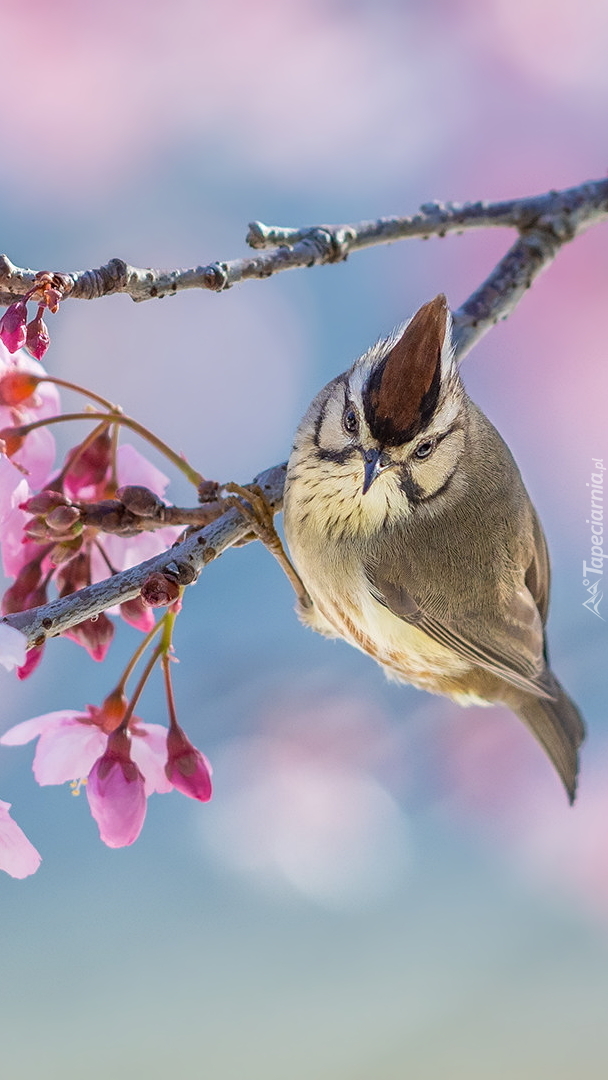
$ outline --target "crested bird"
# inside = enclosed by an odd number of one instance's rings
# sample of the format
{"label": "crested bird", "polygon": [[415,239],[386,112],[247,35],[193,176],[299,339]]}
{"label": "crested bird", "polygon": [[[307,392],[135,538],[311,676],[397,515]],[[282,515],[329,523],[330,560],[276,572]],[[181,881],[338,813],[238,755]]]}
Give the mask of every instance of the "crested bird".
{"label": "crested bird", "polygon": [[579,747],[585,732],[580,713],[550,669],[545,635],[550,575],[547,547],[543,531],[514,459],[499,433],[466,393],[453,357],[451,314],[444,294],[421,307],[411,320],[363,354],[348,371],[329,382],[314,399],[299,426],[288,465],[284,501],[285,536],[301,585],[297,612],[304,623],[325,636],[342,638],[375,659],[390,677],[465,704],[504,703],[524,722],[554,764],[572,803],[575,797]]}

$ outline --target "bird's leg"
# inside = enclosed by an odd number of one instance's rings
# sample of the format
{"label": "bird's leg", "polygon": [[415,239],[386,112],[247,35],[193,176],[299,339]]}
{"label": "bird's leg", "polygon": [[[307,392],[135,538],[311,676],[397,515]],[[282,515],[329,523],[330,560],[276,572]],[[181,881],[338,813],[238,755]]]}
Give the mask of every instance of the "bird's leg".
{"label": "bird's leg", "polygon": [[303,611],[312,608],[312,601],[302,581],[287,555],[274,525],[273,519],[275,511],[264,495],[262,489],[256,484],[244,486],[231,482],[223,486],[225,491],[232,493],[223,501],[228,505],[238,509],[248,522],[252,532],[264,545],[278,561],[295,591],[299,606]]}

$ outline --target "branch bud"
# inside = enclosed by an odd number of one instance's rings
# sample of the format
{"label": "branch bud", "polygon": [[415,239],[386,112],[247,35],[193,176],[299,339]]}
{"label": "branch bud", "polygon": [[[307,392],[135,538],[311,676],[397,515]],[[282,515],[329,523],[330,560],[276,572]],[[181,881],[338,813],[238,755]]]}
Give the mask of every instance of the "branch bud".
{"label": "branch bud", "polygon": [[131,513],[137,516],[145,518],[152,518],[158,516],[158,512],[165,504],[154,493],[144,486],[138,485],[124,485],[117,490],[116,496]]}
{"label": "branch bud", "polygon": [[203,480],[198,488],[198,494],[199,502],[203,503],[215,501],[218,497],[220,486],[217,481],[207,480]]}
{"label": "branch bud", "polygon": [[163,606],[167,606],[177,600],[180,594],[180,587],[174,579],[160,572],[154,572],[148,576],[141,589],[141,598],[143,603],[151,607]]}
{"label": "branch bud", "polygon": [[60,505],[46,514],[46,521],[48,526],[52,531],[63,535],[67,533],[74,532],[74,527],[80,520],[80,511],[76,506]]}
{"label": "branch bud", "polygon": [[64,495],[60,492],[50,489],[46,489],[34,495],[23,503],[19,504],[19,508],[35,515],[46,515],[51,511],[58,507],[67,507],[71,506],[71,501]]}

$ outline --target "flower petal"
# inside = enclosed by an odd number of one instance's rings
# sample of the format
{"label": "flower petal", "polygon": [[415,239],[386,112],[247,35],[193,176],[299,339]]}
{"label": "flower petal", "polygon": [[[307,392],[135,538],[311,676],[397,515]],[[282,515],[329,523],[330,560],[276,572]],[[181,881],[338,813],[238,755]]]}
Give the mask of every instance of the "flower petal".
{"label": "flower petal", "polygon": [[117,476],[119,486],[130,485],[140,485],[148,488],[157,496],[162,497],[169,482],[169,478],[158,469],[130,444],[124,443],[119,446],[117,453]]}
{"label": "flower petal", "polygon": [[26,479],[9,458],[2,454],[0,458],[0,521],[3,525],[8,517],[18,504],[28,497],[29,489]]}
{"label": "flower petal", "polygon": [[[168,526],[153,532],[144,532],[134,537],[125,537],[108,534],[103,539],[103,547],[107,557],[112,565],[121,571],[155,556],[166,550],[171,546],[183,530],[178,526]],[[107,563],[103,563],[101,557],[96,557],[93,551],[92,556],[92,581],[103,580],[108,577]]]}
{"label": "flower petal", "polygon": [[167,760],[167,739],[168,729],[162,725],[145,723],[138,720],[137,726],[132,730],[131,756],[143,774],[145,781],[145,788],[146,796],[156,793],[166,793],[172,790],[173,785],[165,773],[165,767]]}
{"label": "flower petal", "polygon": [[0,738],[0,743],[4,745],[23,745],[42,734],[49,729],[59,726],[65,721],[70,721],[83,716],[83,713],[72,710],[64,710],[48,713],[22,722],[8,729]]}
{"label": "flower petal", "polygon": [[17,677],[21,680],[28,678],[36,670],[42,659],[44,654],[44,645],[36,647],[35,646],[29,650],[26,656],[25,663],[17,668]]}
{"label": "flower petal", "polygon": [[94,763],[103,753],[107,744],[107,736],[99,727],[76,720],[67,720],[62,724],[58,725],[42,733],[37,746],[33,764],[33,769],[36,780],[41,786],[64,783],[71,780],[77,780],[88,775]]}
{"label": "flower petal", "polygon": [[12,670],[15,666],[20,667],[24,665],[26,661],[26,653],[27,639],[24,634],[12,627],[4,623],[0,625],[0,662],[8,671]]}
{"label": "flower petal", "polygon": [[11,817],[9,813],[11,804],[4,802],[0,800],[0,868],[13,877],[21,879],[34,873],[42,861],[40,855],[20,827]]}
{"label": "flower petal", "polygon": [[[39,428],[32,431],[27,435],[23,447],[14,454],[13,460],[27,471],[27,478],[32,490],[43,488],[54,463],[56,454],[56,446],[54,437],[48,428]],[[32,419],[37,419],[35,412]]]}
{"label": "flower petal", "polygon": [[136,597],[131,600],[123,602],[116,610],[127,623],[137,629],[147,634],[155,626],[155,618],[154,613],[151,608],[144,605],[140,597]]}

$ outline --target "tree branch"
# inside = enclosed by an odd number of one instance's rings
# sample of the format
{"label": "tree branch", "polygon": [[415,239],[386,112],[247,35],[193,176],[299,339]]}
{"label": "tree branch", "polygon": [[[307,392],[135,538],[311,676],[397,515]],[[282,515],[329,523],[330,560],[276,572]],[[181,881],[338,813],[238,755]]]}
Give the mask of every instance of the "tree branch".
{"label": "tree branch", "polygon": [[[159,500],[154,510],[146,514],[135,513],[118,498],[89,503],[71,500],[69,505],[79,512],[75,522],[70,522],[65,538],[74,535],[74,523],[80,528],[92,527],[104,533],[128,538],[147,532],[151,532],[168,527],[201,528],[216,520],[225,510],[225,503],[222,498],[191,507],[180,507],[165,503]],[[64,539],[60,529],[55,531],[51,528],[45,527],[43,522],[43,530],[35,534],[38,539],[50,542]]]}
{"label": "tree branch", "polygon": [[[348,225],[316,226],[296,229],[267,226],[258,221],[250,225],[246,240],[258,255],[185,269],[164,270],[133,267],[117,257],[98,269],[53,274],[54,284],[63,292],[64,298],[91,299],[115,293],[126,293],[136,302],[171,295],[186,289],[224,290],[239,282],[254,278],[265,278],[284,270],[343,261],[352,252],[376,245],[413,237],[425,238],[482,227],[508,227],[517,229],[522,236],[551,239],[558,245],[572,239],[590,225],[608,218],[608,178],[537,196],[493,203],[478,202],[464,205],[436,202],[423,205],[417,214],[405,217],[390,217]],[[0,304],[9,304],[32,289],[38,272],[15,266],[5,254],[0,259]]]}
{"label": "tree branch", "polygon": [[[353,226],[303,230],[275,229],[257,224],[251,227],[248,239],[252,245],[285,244],[259,260],[244,260],[212,265],[223,267],[221,284],[214,286],[193,278],[204,277],[213,266],[192,271],[174,271],[164,276],[155,271],[137,271],[130,267],[122,284],[107,288],[105,292],[124,291],[137,300],[161,294],[159,282],[173,280],[171,291],[189,287],[222,288],[247,277],[266,276],[286,268],[344,259],[349,251],[410,236],[426,236],[487,226],[517,227],[521,235],[486,279],[454,314],[454,337],[457,359],[462,359],[493,324],[509,315],[538,274],[552,262],[561,246],[591,225],[608,219],[608,179],[537,197],[492,204],[475,203],[460,207],[430,203],[412,218],[389,218]],[[235,509],[231,509],[162,555],[49,604],[4,617],[3,621],[25,633],[31,647],[116,604],[137,596],[149,573],[169,571],[183,585],[192,583],[203,568],[229,547],[241,542],[250,530],[247,520]],[[270,468],[256,478],[272,505],[281,509],[286,464]],[[106,270],[70,276],[73,296],[103,295],[103,289],[87,292],[95,277]],[[27,291],[34,273],[14,269],[15,296]],[[138,275],[148,275],[147,284],[137,281]],[[7,283],[0,265],[0,286]],[[22,287],[20,275],[32,275]],[[308,262],[302,258],[302,250],[306,250]]]}
{"label": "tree branch", "polygon": [[[233,507],[205,528],[197,531],[162,554],[67,596],[36,608],[5,616],[2,621],[23,632],[28,637],[28,646],[41,645],[49,638],[115,605],[138,596],[143,584],[152,572],[168,573],[181,585],[193,584],[203,567],[223,553],[226,548],[240,542],[250,531],[250,523]],[[279,510],[281,505],[286,466],[284,462],[260,474],[254,481],[262,487],[269,502]]]}

